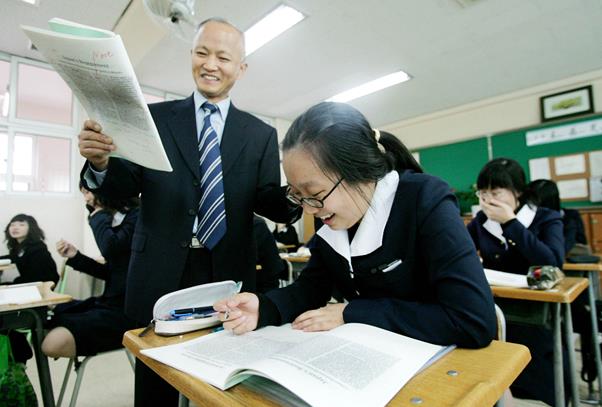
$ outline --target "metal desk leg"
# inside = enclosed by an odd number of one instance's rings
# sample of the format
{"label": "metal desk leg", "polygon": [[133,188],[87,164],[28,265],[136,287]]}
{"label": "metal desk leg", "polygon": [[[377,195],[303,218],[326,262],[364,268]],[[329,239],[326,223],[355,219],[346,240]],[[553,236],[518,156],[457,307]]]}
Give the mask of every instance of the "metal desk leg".
{"label": "metal desk leg", "polygon": [[561,333],[561,303],[554,303],[553,306],[553,360],[554,373],[555,395],[556,407],[565,407],[564,389],[563,370],[562,344]]}
{"label": "metal desk leg", "polygon": [[564,303],[564,329],[565,341],[567,345],[568,360],[568,364],[571,380],[571,388],[572,406],[580,406],[580,399],[578,389],[578,380],[576,366],[573,332],[573,328],[571,311],[571,307],[569,303]]}
{"label": "metal desk leg", "polygon": [[44,407],[53,407],[55,406],[51,379],[47,357],[41,352],[41,345],[44,334],[41,317],[36,309],[25,309],[20,312],[28,314],[33,318],[33,323],[31,327],[33,350],[35,355],[41,390]]}
{"label": "metal desk leg", "polygon": [[599,395],[600,405],[602,402],[602,368],[601,355],[598,338],[598,326],[596,304],[594,292],[594,278],[593,273],[588,273],[589,284],[588,287],[588,293],[590,309],[590,314],[592,330],[592,344],[594,348],[594,353],[596,366],[596,370],[598,375],[598,388],[601,394]]}

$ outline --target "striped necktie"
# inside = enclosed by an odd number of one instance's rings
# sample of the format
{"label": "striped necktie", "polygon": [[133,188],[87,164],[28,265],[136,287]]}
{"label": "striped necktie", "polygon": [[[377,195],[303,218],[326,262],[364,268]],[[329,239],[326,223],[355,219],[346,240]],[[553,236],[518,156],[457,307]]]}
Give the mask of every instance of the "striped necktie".
{"label": "striped necktie", "polygon": [[215,130],[211,127],[210,118],[213,113],[217,111],[217,106],[206,102],[202,106],[205,113],[203,127],[199,139],[198,147],[200,155],[201,195],[198,211],[198,223],[196,235],[201,244],[211,250],[215,247],[225,234],[226,230],[226,216],[225,212],[223,178],[219,143]]}

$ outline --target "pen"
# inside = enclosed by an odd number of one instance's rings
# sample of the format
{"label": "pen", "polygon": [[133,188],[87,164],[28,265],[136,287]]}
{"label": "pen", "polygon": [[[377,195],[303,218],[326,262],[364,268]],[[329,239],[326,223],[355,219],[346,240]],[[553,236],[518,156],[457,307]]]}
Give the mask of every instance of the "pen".
{"label": "pen", "polygon": [[194,314],[203,314],[210,313],[214,312],[213,307],[214,306],[204,306],[202,307],[193,307],[187,308],[177,309],[170,311],[170,316],[175,318],[176,317],[193,315]]}
{"label": "pen", "polygon": [[187,320],[200,319],[212,317],[213,316],[215,316],[220,313],[217,311],[213,311],[211,312],[200,313],[194,314],[186,314],[174,316],[172,316],[172,319],[177,320]]}
{"label": "pen", "polygon": [[402,262],[400,259],[398,259],[394,261],[385,266],[382,270],[383,273],[389,272],[399,266]]}

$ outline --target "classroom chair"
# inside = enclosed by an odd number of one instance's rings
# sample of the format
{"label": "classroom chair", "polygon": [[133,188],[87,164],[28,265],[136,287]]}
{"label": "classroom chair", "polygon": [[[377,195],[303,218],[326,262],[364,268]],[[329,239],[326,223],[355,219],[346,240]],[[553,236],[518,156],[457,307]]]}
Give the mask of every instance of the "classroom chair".
{"label": "classroom chair", "polygon": [[[506,323],[504,314],[501,308],[496,304],[494,304],[495,308],[497,324],[497,332],[496,339],[500,341],[505,342],[506,338]],[[505,397],[511,397],[507,389],[500,399],[496,402],[495,407],[505,407]]]}
{"label": "classroom chair", "polygon": [[294,281],[293,276],[293,267],[292,263],[288,260],[287,259],[283,259],[287,266],[286,273],[286,279],[279,279],[279,286],[280,288],[285,287],[289,285]]}
{"label": "classroom chair", "polygon": [[75,407],[76,405],[77,399],[83,378],[84,372],[88,362],[95,356],[102,355],[111,352],[124,351],[132,368],[133,373],[135,370],[135,359],[131,353],[124,348],[106,352],[103,352],[93,356],[78,357],[70,358],[67,366],[58,399],[56,403],[56,407],[60,407],[62,403],[71,372],[72,367],[76,374],[76,378],[70,402],[69,407]]}

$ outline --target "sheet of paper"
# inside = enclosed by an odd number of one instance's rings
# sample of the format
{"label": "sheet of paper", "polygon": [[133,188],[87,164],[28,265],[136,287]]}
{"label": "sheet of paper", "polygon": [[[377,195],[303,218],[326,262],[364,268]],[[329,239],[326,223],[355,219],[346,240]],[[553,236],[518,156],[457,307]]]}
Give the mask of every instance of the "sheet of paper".
{"label": "sheet of paper", "polygon": [[41,295],[37,286],[36,286],[9,287],[5,288],[0,289],[0,305],[17,304],[24,304],[39,301],[42,299]]}
{"label": "sheet of paper", "polygon": [[600,176],[595,176],[597,177],[592,177],[589,179],[589,183],[590,193],[589,200],[592,202],[602,202],[602,177]]}
{"label": "sheet of paper", "polygon": [[589,153],[590,175],[590,176],[594,177],[598,177],[602,176],[602,150],[598,151],[594,151]]}
{"label": "sheet of paper", "polygon": [[[120,37],[104,30],[98,30],[60,19],[53,19],[49,22],[54,31],[22,26],[24,31],[36,47],[68,85],[92,119],[100,123],[104,133],[112,137],[117,148],[113,155],[123,158],[151,169],[171,171],[172,169],[149,111],[124,46]],[[98,35],[92,35],[96,30]]]}
{"label": "sheet of paper", "polygon": [[558,157],[554,160],[555,170],[556,175],[582,174],[586,172],[586,163],[584,154],[576,154],[568,156]]}
{"label": "sheet of paper", "polygon": [[533,159],[529,160],[529,164],[530,180],[533,181],[539,179],[551,179],[549,160],[546,156],[542,158]]}
{"label": "sheet of paper", "polygon": [[584,177],[579,179],[558,181],[557,183],[559,194],[561,199],[575,199],[580,198],[587,199],[588,195],[588,181]]}
{"label": "sheet of paper", "polygon": [[485,275],[489,285],[496,286],[501,286],[519,288],[528,288],[528,285],[526,275],[522,275],[504,272],[499,271],[485,268]]}

